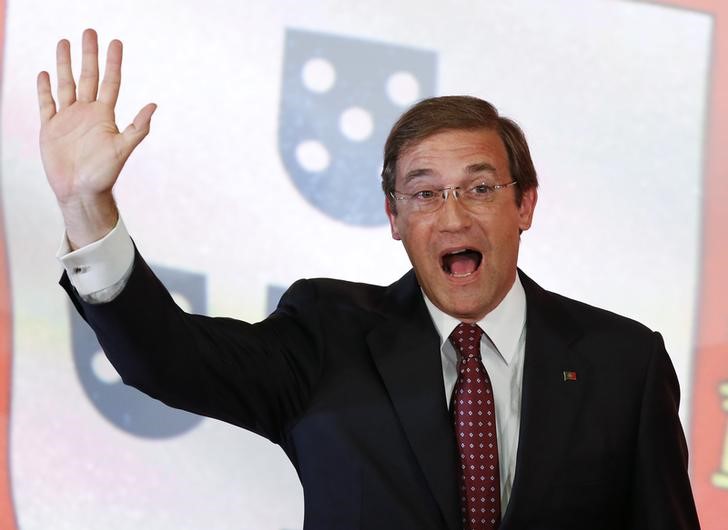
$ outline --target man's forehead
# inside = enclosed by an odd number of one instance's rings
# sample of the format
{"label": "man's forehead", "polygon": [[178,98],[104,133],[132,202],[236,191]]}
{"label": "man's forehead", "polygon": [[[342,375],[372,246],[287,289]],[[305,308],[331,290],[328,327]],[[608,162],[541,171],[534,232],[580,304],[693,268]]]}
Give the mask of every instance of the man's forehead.
{"label": "man's forehead", "polygon": [[458,129],[439,131],[411,143],[403,148],[397,162],[397,177],[404,182],[410,181],[419,177],[436,176],[443,168],[466,175],[471,174],[496,173],[508,170],[508,159],[504,143],[497,131],[490,129]]}

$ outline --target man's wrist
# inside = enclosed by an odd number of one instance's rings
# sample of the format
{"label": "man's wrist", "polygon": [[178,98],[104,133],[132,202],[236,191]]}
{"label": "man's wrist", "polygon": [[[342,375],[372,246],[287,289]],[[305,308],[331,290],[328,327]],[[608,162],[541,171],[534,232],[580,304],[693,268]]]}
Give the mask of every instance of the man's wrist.
{"label": "man's wrist", "polygon": [[119,215],[113,195],[109,192],[101,194],[85,196],[79,196],[59,203],[66,229],[66,233],[71,250],[79,249],[103,238],[111,232],[119,221]]}

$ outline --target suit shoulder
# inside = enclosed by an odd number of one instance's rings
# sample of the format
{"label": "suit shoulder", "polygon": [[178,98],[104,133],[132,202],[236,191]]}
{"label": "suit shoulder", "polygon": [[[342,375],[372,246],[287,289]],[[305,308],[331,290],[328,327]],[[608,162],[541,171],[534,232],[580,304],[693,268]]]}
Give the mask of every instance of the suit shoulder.
{"label": "suit shoulder", "polygon": [[532,280],[521,271],[521,278],[527,297],[528,306],[536,310],[551,322],[572,322],[578,328],[589,333],[606,334],[613,336],[621,336],[626,338],[645,337],[651,336],[654,332],[642,323],[630,318],[605,309],[546,290]]}
{"label": "suit shoulder", "polygon": [[284,298],[295,299],[301,301],[305,300],[316,303],[320,307],[325,306],[331,308],[355,308],[374,310],[380,306],[387,287],[364,283],[327,278],[298,279],[285,293]]}
{"label": "suit shoulder", "polygon": [[553,303],[557,305],[585,330],[600,331],[607,333],[615,333],[628,336],[643,335],[653,335],[653,331],[645,325],[638,321],[603,308],[602,308],[549,291],[544,290],[544,295],[551,298]]}

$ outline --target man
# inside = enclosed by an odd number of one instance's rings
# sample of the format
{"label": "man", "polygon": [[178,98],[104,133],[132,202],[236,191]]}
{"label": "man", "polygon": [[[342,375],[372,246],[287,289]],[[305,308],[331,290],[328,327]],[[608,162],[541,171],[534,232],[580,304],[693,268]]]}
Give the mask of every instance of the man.
{"label": "man", "polygon": [[277,311],[258,324],[186,314],[178,308],[135,249],[118,216],[111,191],[126,158],[147,133],[154,105],[144,107],[123,134],[116,129],[113,111],[120,79],[121,43],[110,43],[104,79],[99,89],[96,35],[88,29],[83,36],[83,64],[77,92],[73,81],[67,41],[58,43],[58,109],[52,98],[48,74],[39,74],[42,161],[66,222],[68,253],[62,258],[67,270],[62,282],[125,382],[171,405],[242,426],[280,444],[296,468],[304,487],[306,529],[699,529],[687,473],[687,449],[678,417],[678,382],[659,335],[630,320],[545,291],[516,268],[521,231],[529,229],[537,199],[537,177],[521,130],[484,101],[467,97],[432,98],[413,106],[394,126],[385,146],[383,189],[393,237],[403,242],[414,269],[388,288],[323,279],[296,282],[283,297]]}

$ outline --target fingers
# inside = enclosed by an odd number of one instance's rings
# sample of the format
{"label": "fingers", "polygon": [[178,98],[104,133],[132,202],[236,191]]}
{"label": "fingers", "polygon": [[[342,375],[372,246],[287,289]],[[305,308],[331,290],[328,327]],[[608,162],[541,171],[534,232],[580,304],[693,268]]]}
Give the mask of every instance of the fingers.
{"label": "fingers", "polygon": [[[86,29],[83,34],[82,41],[82,63],[78,89],[78,102],[90,102],[95,101],[98,94],[98,100],[113,107],[116,103],[118,97],[121,79],[122,43],[118,40],[114,40],[109,44],[103,81],[99,88],[98,43],[97,33],[92,29]],[[76,102],[76,87],[72,73],[69,42],[64,39],[59,42],[57,47],[58,99],[59,107],[64,108]]]}
{"label": "fingers", "polygon": [[155,103],[150,103],[141,109],[132,122],[122,133],[125,142],[130,152],[134,149],[149,132],[151,118],[157,107]]}
{"label": "fingers", "polygon": [[52,95],[49,74],[44,71],[39,73],[37,80],[37,87],[41,124],[45,123],[56,114],[56,105]]}
{"label": "fingers", "polygon": [[99,101],[110,105],[115,106],[118,97],[121,79],[122,43],[118,40],[113,40],[109,45],[107,55],[104,76],[99,92]]}
{"label": "fingers", "polygon": [[78,101],[85,102],[95,101],[97,93],[99,77],[98,58],[98,44],[96,32],[92,29],[86,29],[83,34],[82,39],[82,62],[81,71],[78,88]]}
{"label": "fingers", "polygon": [[65,39],[58,42],[56,53],[58,84],[57,90],[59,106],[63,108],[68,106],[75,102],[76,98],[76,88],[71,68],[70,49],[70,43]]}

